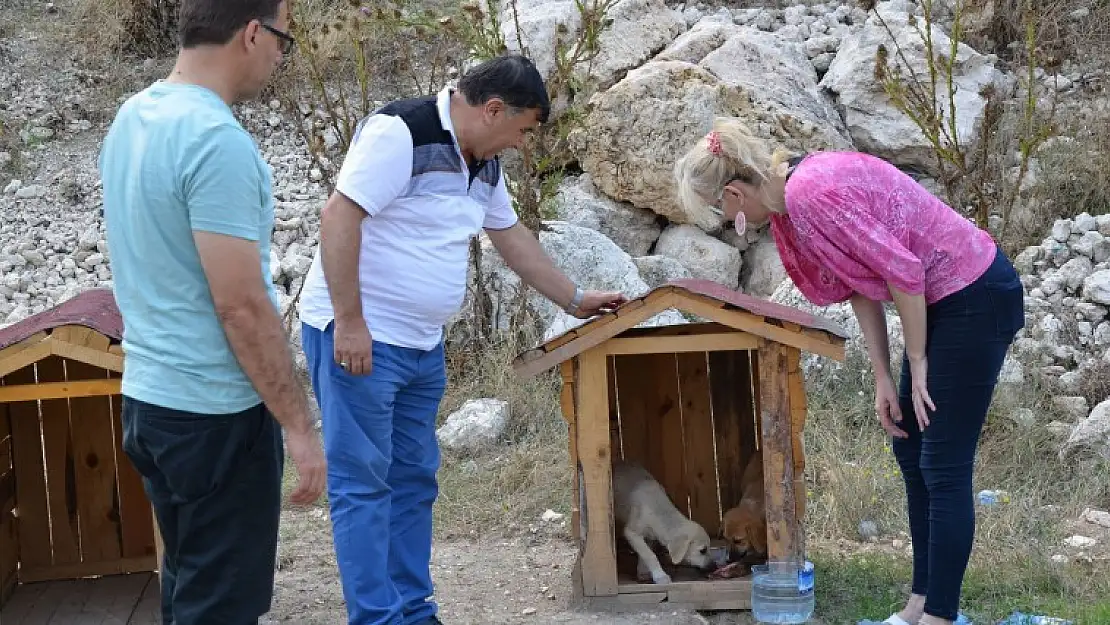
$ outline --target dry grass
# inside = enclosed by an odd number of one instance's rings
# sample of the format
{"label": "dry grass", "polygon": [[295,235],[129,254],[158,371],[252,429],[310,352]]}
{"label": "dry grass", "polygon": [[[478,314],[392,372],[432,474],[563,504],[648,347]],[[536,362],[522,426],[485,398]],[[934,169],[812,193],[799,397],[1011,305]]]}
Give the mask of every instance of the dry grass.
{"label": "dry grass", "polygon": [[[1087,507],[1104,505],[1110,498],[1110,464],[1092,457],[1061,460],[1056,452],[1059,442],[1043,426],[1056,417],[1049,406],[1049,394],[1033,382],[1016,392],[1012,389],[997,392],[981,440],[975,475],[975,489],[1003,489],[1013,496],[1008,504],[978,509],[977,542],[972,564],[985,565],[1004,554],[1040,557],[1043,563],[1059,547],[1064,519],[1073,519]],[[840,372],[825,372],[810,379],[810,414],[806,435],[810,503],[807,512],[807,532],[819,541],[856,540],[860,521],[872,520],[887,537],[908,530],[903,483],[888,441],[872,415],[873,383],[870,374],[863,370],[865,356],[858,354]],[[1028,407],[1038,415],[1036,427],[1022,430],[1006,415],[1016,407]]]}

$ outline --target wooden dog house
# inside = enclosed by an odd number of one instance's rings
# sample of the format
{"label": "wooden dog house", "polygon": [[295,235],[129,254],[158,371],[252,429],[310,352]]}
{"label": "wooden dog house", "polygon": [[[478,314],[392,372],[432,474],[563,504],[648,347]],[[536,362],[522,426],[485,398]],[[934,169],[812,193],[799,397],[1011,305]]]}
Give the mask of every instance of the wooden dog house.
{"label": "wooden dog house", "polygon": [[140,477],[121,449],[120,390],[123,357],[119,342],[122,335],[122,321],[110,289],[89,290],[51,309],[0,330],[0,607],[20,584],[157,570],[161,547],[152,514]]}
{"label": "wooden dog house", "polygon": [[[634,556],[618,554],[612,504],[612,460],[618,457],[638,461],[659,481],[680,511],[701,524],[713,538],[719,534],[723,512],[737,503],[745,461],[755,449],[763,450],[769,559],[799,559],[805,554],[803,522],[805,504],[803,430],[807,412],[806,395],[800,362],[802,350],[843,361],[846,333],[831,322],[792,308],[747,296],[707,280],[674,281],[520,355],[513,364],[518,374],[530,377],[560,364],[562,373],[562,411],[569,428],[569,454],[575,474],[571,524],[580,550],[573,581],[580,596],[593,606],[617,609],[656,603],[705,610],[750,609],[751,577],[710,581],[702,577],[660,585],[637,582]],[[641,328],[637,325],[670,308],[707,320],[689,324]]]}

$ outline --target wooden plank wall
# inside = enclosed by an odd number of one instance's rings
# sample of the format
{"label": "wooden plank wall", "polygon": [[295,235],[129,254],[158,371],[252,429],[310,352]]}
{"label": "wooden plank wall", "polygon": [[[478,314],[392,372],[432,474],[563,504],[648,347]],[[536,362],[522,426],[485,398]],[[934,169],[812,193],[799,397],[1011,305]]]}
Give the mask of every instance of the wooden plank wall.
{"label": "wooden plank wall", "polygon": [[685,514],[699,523],[713,536],[719,535],[722,512],[739,501],[741,477],[746,460],[759,445],[752,382],[754,352],[744,351],[704,352],[618,355],[613,357],[617,399],[616,411],[610,415],[614,423],[619,422],[619,442],[625,459],[642,464],[662,485],[675,505]]}
{"label": "wooden plank wall", "polygon": [[[16,495],[19,506],[20,582],[25,582],[155,570],[154,521],[139,476],[121,450],[122,432],[119,416],[120,396],[102,396],[11,403],[8,407],[11,419]],[[7,377],[6,383],[27,383],[40,382],[99,379],[111,377],[107,370],[52,356]]]}
{"label": "wooden plank wall", "polygon": [[0,607],[4,604],[15,588],[18,582],[17,576],[19,559],[18,538],[15,519],[12,512],[16,505],[15,494],[15,478],[12,462],[12,444],[10,420],[6,406],[0,405]]}

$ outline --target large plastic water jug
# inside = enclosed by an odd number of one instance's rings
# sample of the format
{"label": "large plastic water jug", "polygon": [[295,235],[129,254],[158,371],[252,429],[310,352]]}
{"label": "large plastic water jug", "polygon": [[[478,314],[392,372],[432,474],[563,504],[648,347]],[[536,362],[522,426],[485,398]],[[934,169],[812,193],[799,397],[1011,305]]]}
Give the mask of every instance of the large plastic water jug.
{"label": "large plastic water jug", "polygon": [[807,622],[813,614],[815,606],[814,587],[814,569],[812,562],[771,561],[765,564],[753,567],[751,599],[753,617],[761,623],[780,625],[799,625]]}

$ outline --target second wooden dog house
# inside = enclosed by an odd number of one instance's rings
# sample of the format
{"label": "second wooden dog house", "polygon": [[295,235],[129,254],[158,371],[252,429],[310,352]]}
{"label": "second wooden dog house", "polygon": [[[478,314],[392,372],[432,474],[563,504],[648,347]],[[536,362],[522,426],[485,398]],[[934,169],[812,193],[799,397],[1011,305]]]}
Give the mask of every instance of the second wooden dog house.
{"label": "second wooden dog house", "polygon": [[[580,549],[574,582],[581,596],[594,605],[617,609],[654,603],[709,610],[750,609],[750,578],[684,581],[663,585],[637,582],[634,556],[618,553],[612,501],[611,461],[617,457],[638,460],[656,477],[678,508],[717,537],[723,513],[737,502],[745,462],[757,448],[763,451],[769,557],[776,560],[804,556],[803,518],[805,501],[803,432],[807,408],[800,352],[804,351],[843,361],[846,334],[834,323],[799,310],[748,296],[709,281],[687,280],[670,283],[520,355],[514,364],[518,374],[530,376],[561,365],[563,415],[569,427],[569,455],[575,476],[572,524]],[[635,326],[670,308],[707,320],[689,324],[642,328]]]}
{"label": "second wooden dog house", "polygon": [[110,289],[93,289],[0,331],[0,609],[20,585],[131,573],[149,573],[158,570],[161,544],[141,478],[122,450],[121,399],[120,389],[124,360],[120,345],[122,321]]}

